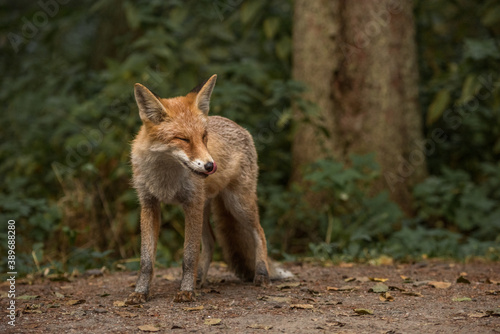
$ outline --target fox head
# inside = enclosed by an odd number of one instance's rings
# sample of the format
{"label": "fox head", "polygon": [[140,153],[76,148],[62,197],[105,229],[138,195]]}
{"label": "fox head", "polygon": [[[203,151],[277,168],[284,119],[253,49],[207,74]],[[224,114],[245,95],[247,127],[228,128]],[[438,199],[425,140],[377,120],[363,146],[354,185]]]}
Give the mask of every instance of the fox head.
{"label": "fox head", "polygon": [[135,83],[135,97],[139,110],[140,117],[149,140],[149,150],[170,155],[196,174],[206,176],[215,173],[218,166],[207,149],[208,137],[208,117],[210,98],[218,76],[214,75],[203,84],[195,88],[185,96],[163,99],[158,97],[144,86],[140,84]]}

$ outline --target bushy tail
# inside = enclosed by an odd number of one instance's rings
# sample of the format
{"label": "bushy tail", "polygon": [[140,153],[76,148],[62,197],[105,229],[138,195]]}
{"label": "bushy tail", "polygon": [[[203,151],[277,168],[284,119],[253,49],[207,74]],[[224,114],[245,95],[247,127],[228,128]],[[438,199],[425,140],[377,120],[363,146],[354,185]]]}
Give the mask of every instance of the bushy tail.
{"label": "bushy tail", "polygon": [[292,278],[295,276],[291,272],[282,268],[278,263],[268,259],[269,268],[270,272],[270,279],[273,280],[279,280]]}
{"label": "bushy tail", "polygon": [[[256,247],[254,235],[252,230],[237,220],[225,206],[222,198],[216,197],[212,202],[212,210],[215,220],[215,230],[216,238],[222,249],[225,260],[230,270],[234,272],[239,278],[245,281],[253,281],[255,276],[256,254]],[[269,270],[269,276],[271,280],[276,280],[294,277],[292,273],[282,268],[276,263],[267,258]]]}

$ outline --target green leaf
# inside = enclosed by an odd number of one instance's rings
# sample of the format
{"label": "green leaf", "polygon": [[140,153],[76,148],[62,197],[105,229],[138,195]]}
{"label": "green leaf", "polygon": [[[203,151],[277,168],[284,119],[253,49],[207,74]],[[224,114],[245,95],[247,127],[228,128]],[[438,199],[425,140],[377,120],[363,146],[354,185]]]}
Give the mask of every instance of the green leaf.
{"label": "green leaf", "polygon": [[247,24],[254,20],[255,17],[261,8],[264,3],[263,1],[246,1],[241,7],[240,16],[243,24]]}
{"label": "green leaf", "polygon": [[437,121],[442,115],[444,111],[448,105],[450,101],[450,94],[448,90],[443,89],[437,93],[429,107],[426,121],[427,125],[431,125]]}
{"label": "green leaf", "polygon": [[268,39],[272,39],[274,37],[280,26],[280,19],[276,17],[270,17],[272,18],[267,18],[264,22],[263,26],[264,32],[266,36]]}
{"label": "green leaf", "polygon": [[492,27],[496,25],[500,22],[500,5],[498,5],[488,10],[485,15],[481,18],[481,22],[486,26],[488,27]]}
{"label": "green leaf", "polygon": [[464,52],[466,58],[470,58],[476,60],[481,60],[490,57],[496,59],[500,59],[500,53],[497,46],[495,40],[491,39],[466,39],[465,42],[465,54]]}

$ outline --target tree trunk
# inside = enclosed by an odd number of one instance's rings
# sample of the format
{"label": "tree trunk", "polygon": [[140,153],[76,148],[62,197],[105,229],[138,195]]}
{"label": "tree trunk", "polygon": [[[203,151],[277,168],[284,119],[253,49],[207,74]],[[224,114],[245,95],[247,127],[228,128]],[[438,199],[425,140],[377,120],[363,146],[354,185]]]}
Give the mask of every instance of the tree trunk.
{"label": "tree trunk", "polygon": [[407,214],[412,212],[411,187],[425,176],[426,170],[421,121],[418,105],[418,75],[412,2],[403,0],[386,0],[382,1],[364,0],[351,1],[345,0],[328,1],[324,0],[296,0],[293,37],[294,49],[293,78],[306,83],[309,89],[303,97],[317,105],[318,111],[312,119],[297,107],[295,111],[297,128],[293,144],[294,174],[292,179],[301,183],[301,167],[319,158],[332,157],[346,162],[350,153],[363,154],[375,151],[377,161],[381,167],[381,177],[373,185],[373,192],[388,188],[392,198]]}

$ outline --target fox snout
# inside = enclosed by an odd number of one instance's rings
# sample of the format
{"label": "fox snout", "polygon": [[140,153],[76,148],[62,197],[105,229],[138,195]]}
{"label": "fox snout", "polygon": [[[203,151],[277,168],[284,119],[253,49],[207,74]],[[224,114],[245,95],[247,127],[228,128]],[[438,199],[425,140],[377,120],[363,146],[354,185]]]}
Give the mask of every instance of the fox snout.
{"label": "fox snout", "polygon": [[206,169],[206,174],[209,175],[215,173],[217,170],[217,165],[214,160],[214,162],[209,162],[204,165],[205,171]]}

